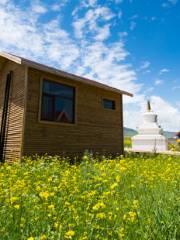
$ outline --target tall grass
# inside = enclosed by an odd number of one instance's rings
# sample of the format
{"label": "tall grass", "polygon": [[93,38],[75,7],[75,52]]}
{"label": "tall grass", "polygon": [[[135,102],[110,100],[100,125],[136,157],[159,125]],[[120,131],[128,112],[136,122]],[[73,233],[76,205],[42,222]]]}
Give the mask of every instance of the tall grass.
{"label": "tall grass", "polygon": [[85,155],[82,162],[76,165],[71,165],[58,157],[50,157],[38,158],[34,161],[28,159],[22,164],[16,163],[11,165],[5,164],[0,167],[0,240],[11,240],[26,239],[30,240],[61,239],[95,240],[102,239],[130,239],[137,240],[142,239],[163,240],[167,239],[171,240],[180,239],[180,212],[179,208],[180,198],[179,192],[180,172],[180,158],[178,157],[160,155],[152,157],[146,157],[138,156],[122,158],[97,160]]}

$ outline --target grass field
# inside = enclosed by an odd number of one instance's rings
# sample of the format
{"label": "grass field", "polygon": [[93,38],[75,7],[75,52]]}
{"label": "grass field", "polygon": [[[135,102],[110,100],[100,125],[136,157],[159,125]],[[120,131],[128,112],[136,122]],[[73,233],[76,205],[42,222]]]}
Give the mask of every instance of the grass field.
{"label": "grass field", "polygon": [[99,161],[93,159],[86,154],[80,164],[71,165],[57,157],[50,157],[38,158],[34,161],[28,160],[21,164],[17,163],[11,165],[5,164],[0,167],[0,239],[15,240],[24,239],[32,240],[61,239],[96,240],[101,239],[105,240],[126,239],[139,240],[144,239],[151,240],[171,240],[180,239],[180,195],[179,191],[180,175],[180,157],[158,155],[150,156],[135,155],[124,158],[108,159],[104,158]]}

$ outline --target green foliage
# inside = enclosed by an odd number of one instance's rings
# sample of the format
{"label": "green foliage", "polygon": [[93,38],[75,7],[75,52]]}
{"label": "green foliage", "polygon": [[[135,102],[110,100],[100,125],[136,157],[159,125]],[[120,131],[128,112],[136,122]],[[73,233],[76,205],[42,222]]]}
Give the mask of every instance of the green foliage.
{"label": "green foliage", "polygon": [[132,144],[131,137],[127,137],[127,135],[124,139],[124,146],[128,148],[131,148]]}
{"label": "green foliage", "polygon": [[180,153],[180,143],[178,144],[179,143],[175,144],[169,143],[168,146],[169,150],[173,151],[177,151],[178,152],[179,151]]}
{"label": "green foliage", "polygon": [[108,239],[112,240],[121,239],[173,240],[180,239],[180,211],[179,185],[180,177],[180,158],[173,156],[156,155],[152,156],[144,155],[129,155],[125,158],[121,157],[114,159],[110,159],[103,157],[100,162],[93,158],[91,154],[87,153],[80,164],[71,164],[67,161],[58,157],[38,157],[33,161],[29,158],[22,163],[5,164],[0,167],[0,240],[15,240],[19,239],[38,240],[73,239],[84,240],[88,239],[104,240]]}

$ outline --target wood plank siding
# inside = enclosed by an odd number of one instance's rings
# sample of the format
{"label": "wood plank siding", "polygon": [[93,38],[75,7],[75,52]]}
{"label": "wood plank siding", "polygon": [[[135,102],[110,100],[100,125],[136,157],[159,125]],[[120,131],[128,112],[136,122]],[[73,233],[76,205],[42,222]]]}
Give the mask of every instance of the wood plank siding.
{"label": "wood plank siding", "polygon": [[[67,153],[71,154],[84,152],[86,149],[91,150],[94,152],[103,153],[123,153],[123,139],[122,106],[122,95],[118,93],[110,91],[93,86],[88,85],[84,83],[75,81],[71,79],[65,78],[31,68],[28,69],[27,99],[26,112],[25,117],[23,155],[42,154],[47,153],[52,155],[57,154]],[[57,82],[66,84],[75,87],[75,124],[69,124],[46,122],[41,121],[39,111],[41,103],[41,89],[42,85],[41,83],[43,78],[45,78]],[[104,109],[102,103],[103,98],[108,99],[115,100],[116,106],[116,110]]]}
{"label": "wood plank siding", "polygon": [[24,112],[24,108],[25,78],[25,66],[20,65],[15,63],[11,61],[3,60],[5,59],[0,58],[1,65],[0,70],[0,123],[1,125],[2,118],[2,114],[4,101],[5,87],[6,83],[7,75],[10,71],[13,71],[13,76],[10,91],[9,105],[7,117],[6,133],[5,140],[5,150],[4,152],[6,161],[12,161],[16,159],[21,157],[22,144],[23,126]]}

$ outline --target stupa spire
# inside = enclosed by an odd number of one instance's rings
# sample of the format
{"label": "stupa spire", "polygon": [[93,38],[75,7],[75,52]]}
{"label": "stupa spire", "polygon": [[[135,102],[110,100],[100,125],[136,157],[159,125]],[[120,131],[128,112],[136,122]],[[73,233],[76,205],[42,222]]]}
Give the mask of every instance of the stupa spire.
{"label": "stupa spire", "polygon": [[152,109],[151,108],[151,104],[149,99],[147,102],[147,110],[149,113]]}

